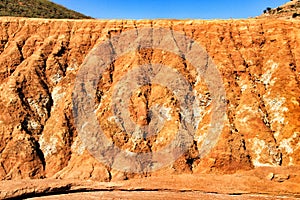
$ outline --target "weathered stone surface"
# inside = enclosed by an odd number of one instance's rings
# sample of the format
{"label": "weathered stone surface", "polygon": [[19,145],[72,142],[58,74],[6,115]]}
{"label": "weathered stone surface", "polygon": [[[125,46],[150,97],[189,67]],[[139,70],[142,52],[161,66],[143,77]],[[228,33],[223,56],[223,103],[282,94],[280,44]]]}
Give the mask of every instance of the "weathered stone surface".
{"label": "weathered stone surface", "polygon": [[[146,21],[56,20],[10,18],[0,18],[0,25],[0,176],[2,180],[15,179],[51,177],[65,179],[91,179],[101,181],[117,180],[150,175],[146,174],[137,175],[119,172],[105,166],[90,155],[78,136],[72,113],[72,94],[76,74],[88,53],[94,46],[123,31],[143,27],[162,27],[181,32],[192,38],[205,48],[220,72],[226,92],[227,106],[225,126],[216,146],[208,155],[201,159],[197,157],[197,150],[201,144],[210,122],[210,97],[206,87],[194,81],[195,90],[203,97],[202,113],[203,117],[199,125],[194,142],[189,151],[172,165],[153,173],[152,175],[213,172],[222,173],[232,173],[242,170],[248,170],[262,166],[282,167],[283,166],[300,166],[300,95],[300,50],[300,20],[266,20],[262,19],[217,21],[175,21],[166,20]],[[111,137],[120,147],[133,151],[152,151],[160,148],[171,140],[178,115],[173,114],[167,129],[162,131],[160,136],[161,140],[152,140],[153,150],[142,141],[136,142],[124,135],[113,135],[118,131],[118,127],[107,119],[110,113],[111,89],[122,76],[126,73],[126,69],[142,63],[159,63],[174,67],[192,82],[194,77],[189,67],[182,58],[158,50],[154,51],[146,50],[127,55],[116,62],[114,69],[108,70],[99,83],[99,95],[102,99],[97,114],[106,135]],[[172,109],[176,111],[176,102],[169,91],[156,85],[142,88],[133,95],[129,108],[133,121],[142,125],[147,123],[146,114],[149,108],[145,104],[164,103]],[[272,180],[286,180],[284,175],[273,175]]]}
{"label": "weathered stone surface", "polygon": [[[192,175],[175,175],[151,177],[140,179],[132,179],[124,181],[110,182],[85,181],[76,179],[61,180],[53,179],[49,179],[6,181],[2,181],[0,187],[0,199],[20,198],[45,199],[70,199],[74,198],[87,199],[142,199],[163,199],[171,197],[175,199],[263,199],[298,199],[300,194],[300,188],[299,184],[300,178],[299,168],[292,167],[282,168],[263,167],[248,171],[229,175],[204,174]],[[290,178],[283,182],[279,182],[268,179],[266,175],[271,173],[275,175],[290,173]]]}

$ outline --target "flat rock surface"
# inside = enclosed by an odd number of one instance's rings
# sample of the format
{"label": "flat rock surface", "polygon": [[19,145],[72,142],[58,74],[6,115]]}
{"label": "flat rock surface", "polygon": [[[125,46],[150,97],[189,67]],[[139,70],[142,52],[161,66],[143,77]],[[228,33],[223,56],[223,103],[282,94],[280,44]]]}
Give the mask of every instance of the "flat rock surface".
{"label": "flat rock surface", "polygon": [[78,198],[79,199],[85,199],[89,200],[98,199],[157,199],[181,199],[185,200],[194,199],[219,200],[265,200],[290,199],[292,200],[297,198],[286,196],[266,195],[256,194],[236,195],[208,193],[202,192],[181,192],[157,191],[116,191],[112,192],[91,192],[71,194],[61,195],[57,195],[44,197],[32,198],[30,199],[44,199],[49,200],[62,199],[69,200]]}
{"label": "flat rock surface", "polygon": [[[138,199],[142,197],[146,199],[176,198],[187,199],[195,199],[199,198],[214,199],[295,199],[300,198],[300,173],[299,168],[285,169],[260,168],[251,171],[229,175],[206,174],[190,175],[180,175],[172,176],[152,177],[140,179],[133,179],[125,181],[111,182],[80,181],[78,180],[57,180],[53,179],[31,180],[9,181],[2,181],[0,188],[0,199],[11,198],[54,199],[71,199],[75,197],[82,197],[82,199],[93,199],[97,198],[110,199],[116,198],[127,199]],[[274,179],[275,175],[280,176],[289,176],[289,178],[284,180],[278,180]],[[274,175],[273,177],[268,176],[270,173]]]}

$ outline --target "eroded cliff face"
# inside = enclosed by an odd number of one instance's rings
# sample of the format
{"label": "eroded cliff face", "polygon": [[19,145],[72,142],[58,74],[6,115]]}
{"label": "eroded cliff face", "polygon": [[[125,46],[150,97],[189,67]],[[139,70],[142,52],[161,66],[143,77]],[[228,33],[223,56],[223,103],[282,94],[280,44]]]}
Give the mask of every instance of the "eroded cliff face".
{"label": "eroded cliff face", "polygon": [[[142,50],[123,57],[102,76],[97,94],[99,106],[97,112],[98,119],[107,137],[111,137],[116,144],[125,149],[136,152],[153,151],[168,143],[172,138],[172,132],[180,116],[170,111],[170,120],[160,135],[149,142],[137,141],[125,135],[117,135],[118,127],[109,119],[111,95],[110,90],[125,73],[127,68],[144,63],[158,63],[174,67],[184,75],[192,83],[195,90],[202,95],[201,113],[202,117],[190,149],[172,165],[152,173],[152,175],[208,172],[231,173],[241,170],[247,170],[262,166],[300,166],[300,160],[300,50],[300,21],[292,20],[273,20],[201,21],[169,21],[161,20],[149,21],[51,20],[12,18],[0,18],[0,106],[1,110],[0,121],[0,179],[15,179],[53,177],[60,178],[91,179],[105,181],[129,178],[133,176],[147,176],[151,174],[133,174],[120,172],[104,165],[91,155],[78,136],[72,111],[72,94],[76,76],[85,58],[94,46],[121,32],[146,27],[164,27],[187,35],[201,45],[212,59],[220,73],[226,93],[226,119],[222,133],[215,147],[202,159],[196,155],[209,126],[211,109],[210,94],[206,87],[194,80],[184,59],[158,50]],[[172,98],[172,93],[158,84],[141,88],[133,94],[129,108],[133,122],[143,125],[148,123],[146,114],[153,103],[165,104],[171,110],[176,110],[176,99]]]}

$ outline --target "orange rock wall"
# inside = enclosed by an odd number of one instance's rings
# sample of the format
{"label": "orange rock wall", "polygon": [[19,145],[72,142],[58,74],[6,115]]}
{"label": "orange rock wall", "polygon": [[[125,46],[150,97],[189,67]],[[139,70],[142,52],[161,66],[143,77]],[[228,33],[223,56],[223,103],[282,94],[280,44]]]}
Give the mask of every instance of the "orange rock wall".
{"label": "orange rock wall", "polygon": [[[160,27],[169,28],[185,34],[199,43],[209,54],[221,74],[226,92],[227,101],[226,122],[219,141],[209,154],[202,159],[194,155],[200,143],[197,138],[189,151],[172,165],[153,173],[153,175],[168,174],[211,172],[230,173],[262,166],[300,166],[300,21],[252,19],[246,20],[203,21],[199,20],[183,21],[153,20],[132,21],[78,20],[55,20],[12,18],[0,18],[0,179],[15,179],[53,177],[60,178],[91,179],[104,181],[129,178],[133,176],[148,176],[149,174],[134,175],[120,172],[105,166],[90,155],[78,137],[72,113],[72,94],[76,74],[88,53],[94,46],[123,31],[142,27]],[[208,116],[209,106],[207,106],[199,130],[205,132],[205,128],[209,123]],[[175,64],[178,60],[171,57],[166,63]],[[122,71],[110,71],[115,76]],[[142,60],[152,60],[145,55]],[[163,92],[156,95],[167,95]]]}

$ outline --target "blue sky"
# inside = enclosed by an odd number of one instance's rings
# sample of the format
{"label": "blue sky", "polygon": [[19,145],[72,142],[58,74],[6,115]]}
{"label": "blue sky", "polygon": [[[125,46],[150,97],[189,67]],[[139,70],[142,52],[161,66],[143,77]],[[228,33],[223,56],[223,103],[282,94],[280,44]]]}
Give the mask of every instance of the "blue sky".
{"label": "blue sky", "polygon": [[95,18],[106,19],[155,19],[160,18],[183,19],[214,19],[245,18],[253,17],[260,15],[266,7],[274,8],[289,1],[290,0],[211,0],[167,0],[51,0],[54,2],[64,6]]}

